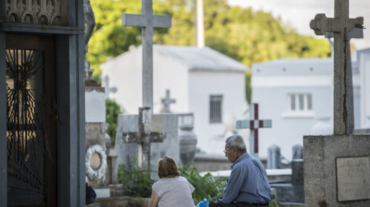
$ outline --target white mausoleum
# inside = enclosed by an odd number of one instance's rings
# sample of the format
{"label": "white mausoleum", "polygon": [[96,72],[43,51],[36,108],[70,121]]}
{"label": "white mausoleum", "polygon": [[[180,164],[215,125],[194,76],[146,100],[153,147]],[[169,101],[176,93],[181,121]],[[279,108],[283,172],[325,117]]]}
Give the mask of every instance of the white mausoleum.
{"label": "white mausoleum", "polygon": [[[245,85],[245,73],[248,69],[248,67],[208,47],[200,48],[189,46],[174,46],[154,45],[153,53],[154,57],[153,70],[154,70],[153,107],[153,113],[162,113],[164,109],[162,101],[166,96],[166,90],[170,90],[170,97],[177,102],[170,105],[171,113],[194,113],[194,131],[198,137],[198,148],[208,153],[212,153],[223,154],[224,146],[224,139],[226,132],[225,121],[232,122],[243,117],[247,107]],[[142,106],[142,47],[139,46],[101,65],[103,80],[105,76],[109,76],[109,86],[118,88],[117,93],[110,93],[109,97],[116,100],[125,110],[126,114],[138,114],[138,107]]]}
{"label": "white mausoleum", "polygon": [[[333,120],[333,58],[326,58],[324,59],[282,59],[253,65],[252,88],[252,103],[259,103],[259,119],[272,119],[272,129],[259,129],[259,155],[260,159],[267,159],[268,147],[274,144],[278,145],[281,149],[281,155],[291,161],[292,157],[292,147],[297,144],[303,145],[303,136],[308,135],[316,135],[328,133],[328,126],[332,128]],[[355,128],[370,128],[370,123],[369,119],[370,111],[370,97],[368,94],[370,91],[370,49],[355,52],[352,60],[353,78],[354,112]]]}

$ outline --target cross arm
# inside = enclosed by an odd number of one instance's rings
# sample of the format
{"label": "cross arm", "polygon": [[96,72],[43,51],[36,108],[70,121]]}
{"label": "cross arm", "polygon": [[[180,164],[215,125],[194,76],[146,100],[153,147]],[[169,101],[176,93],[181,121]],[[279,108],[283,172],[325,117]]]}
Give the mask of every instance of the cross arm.
{"label": "cross arm", "polygon": [[153,142],[163,142],[163,141],[166,137],[166,133],[164,132],[152,132],[150,136],[150,141]]}
{"label": "cross arm", "polygon": [[[146,22],[145,15],[139,14],[122,14],[122,25],[125,26],[145,27],[148,26]],[[172,19],[170,15],[153,15],[152,18],[153,24],[152,26],[156,28],[170,28],[172,23]]]}
{"label": "cross arm", "polygon": [[[311,20],[310,24],[310,28],[313,29],[316,35],[324,35],[329,32],[334,32],[334,33],[343,31],[343,27],[347,27],[347,32],[351,32],[353,28],[359,28],[364,29],[363,24],[364,22],[363,17],[358,17],[355,19],[351,19],[343,20],[336,18],[327,18],[325,14],[317,14],[314,20]],[[342,24],[339,23],[342,22]]]}
{"label": "cross arm", "polygon": [[125,143],[141,143],[142,141],[141,137],[139,132],[126,132],[128,133],[123,133],[123,135],[122,142]]}
{"label": "cross arm", "polygon": [[266,128],[272,128],[272,120],[244,120],[240,121],[237,121],[236,125],[236,129],[244,129],[251,128],[249,129]]}

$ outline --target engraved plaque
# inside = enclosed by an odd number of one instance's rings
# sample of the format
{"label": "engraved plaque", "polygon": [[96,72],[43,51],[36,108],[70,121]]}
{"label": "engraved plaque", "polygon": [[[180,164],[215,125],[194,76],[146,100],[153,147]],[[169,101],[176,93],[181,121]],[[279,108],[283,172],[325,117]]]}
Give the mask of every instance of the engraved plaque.
{"label": "engraved plaque", "polygon": [[337,179],[338,201],[346,201],[359,200],[370,199],[370,161],[369,157],[354,157],[350,158],[337,158],[336,161]]}

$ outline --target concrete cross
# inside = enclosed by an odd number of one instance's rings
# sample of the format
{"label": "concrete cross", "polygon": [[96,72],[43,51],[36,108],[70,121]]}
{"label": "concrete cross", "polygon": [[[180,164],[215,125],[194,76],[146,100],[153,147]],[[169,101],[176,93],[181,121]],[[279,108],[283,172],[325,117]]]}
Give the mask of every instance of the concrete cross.
{"label": "concrete cross", "polygon": [[109,77],[107,76],[104,77],[104,81],[105,87],[104,85],[105,89],[106,99],[110,98],[109,97],[110,92],[111,93],[115,93],[117,92],[117,88],[116,87],[112,87],[112,89],[109,84]]}
{"label": "concrete cross", "polygon": [[142,27],[142,63],[143,61],[142,70],[142,84],[143,92],[142,97],[143,103],[143,107],[148,107],[153,108],[153,27],[162,28],[171,28],[171,16],[167,15],[153,15],[152,0],[142,0],[142,14],[122,14],[122,26],[131,26]]}
{"label": "concrete cross", "polygon": [[328,32],[334,32],[334,135],[352,134],[354,126],[353,109],[352,73],[350,69],[350,64],[349,55],[350,51],[349,44],[350,38],[349,33],[355,28],[363,28],[363,18],[361,17],[354,19],[349,19],[349,0],[335,0],[335,18],[327,18],[325,14],[317,14],[314,20],[310,21],[310,27],[314,30],[316,35],[324,35]]}
{"label": "concrete cross", "polygon": [[162,28],[171,28],[171,16],[167,15],[153,15],[153,4],[152,0],[142,0],[142,14],[122,14],[122,26],[134,26],[142,28],[142,91],[143,89],[142,98],[143,108],[139,108],[139,134],[127,136],[133,138],[122,140],[125,142],[133,141],[135,137],[139,150],[139,155],[141,155],[140,150],[142,147],[143,151],[143,157],[144,169],[149,169],[150,165],[150,142],[161,141],[156,139],[159,136],[156,136],[155,132],[151,132],[152,128],[152,118],[153,98],[153,27]]}
{"label": "concrete cross", "polygon": [[[150,157],[151,143],[156,142],[163,142],[163,141],[166,136],[167,135],[163,132],[155,132],[151,131],[152,126],[152,112],[150,107],[140,107],[139,110],[138,125],[139,131],[137,132],[129,132],[123,133],[123,142],[126,143],[138,143],[139,148],[138,152],[139,156],[143,155],[142,159],[143,167],[144,169],[149,170],[150,166]],[[150,175],[150,172],[148,172],[148,175]],[[140,157],[139,159],[138,157],[139,161],[140,163]]]}
{"label": "concrete cross", "polygon": [[256,103],[252,103],[250,109],[250,120],[247,120],[237,121],[236,126],[237,129],[244,129],[249,128],[250,130],[250,151],[249,153],[257,158],[258,158],[259,140],[259,128],[271,128],[272,126],[272,120],[259,120],[259,105]]}
{"label": "concrete cross", "polygon": [[175,99],[171,99],[170,96],[170,90],[167,89],[166,92],[166,98],[162,99],[162,103],[163,103],[165,107],[165,111],[166,113],[170,113],[170,104],[175,103],[176,103],[176,100]]}

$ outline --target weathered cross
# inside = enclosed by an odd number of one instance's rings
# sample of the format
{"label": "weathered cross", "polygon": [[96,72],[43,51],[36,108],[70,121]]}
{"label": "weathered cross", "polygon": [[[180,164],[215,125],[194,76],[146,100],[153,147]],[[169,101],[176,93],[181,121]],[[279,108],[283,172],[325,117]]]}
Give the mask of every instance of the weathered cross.
{"label": "weathered cross", "polygon": [[[138,143],[140,147],[139,148],[138,153],[140,157],[141,153],[143,155],[142,160],[144,170],[145,169],[149,169],[150,167],[150,149],[151,143],[156,142],[162,142],[166,135],[164,132],[153,132],[151,131],[152,119],[152,112],[150,107],[140,107],[139,110],[138,125],[139,131],[137,132],[131,132],[123,133],[123,142],[126,143]],[[142,143],[142,149],[141,147],[140,143],[141,145]],[[139,162],[141,161],[140,159]]]}
{"label": "weathered cross", "polygon": [[354,126],[353,109],[352,75],[349,57],[350,50],[349,45],[350,38],[349,33],[355,28],[363,28],[363,18],[361,17],[354,19],[349,19],[349,0],[335,0],[335,18],[327,18],[325,14],[317,14],[314,20],[310,21],[310,27],[314,30],[316,35],[324,35],[328,32],[334,32],[334,135],[352,134]]}
{"label": "weathered cross", "polygon": [[[134,26],[142,28],[142,88],[143,92],[142,94],[143,108],[139,108],[139,132],[134,132],[124,133],[123,138],[124,136],[123,142],[130,143],[134,142],[138,144],[139,157],[143,153],[142,161],[144,169],[150,169],[150,142],[162,142],[165,136],[165,133],[152,132],[152,119],[153,97],[153,27],[164,28],[171,28],[171,16],[165,15],[153,15],[153,4],[152,0],[142,0],[142,14],[122,14],[122,26]],[[141,148],[143,152],[139,152]]]}
{"label": "weathered cross", "polygon": [[256,103],[252,103],[250,107],[250,120],[247,120],[237,121],[236,126],[237,129],[244,129],[249,128],[250,130],[250,151],[249,153],[257,158],[258,158],[259,140],[259,133],[258,129],[261,128],[271,128],[272,126],[272,120],[259,120],[259,105]]}
{"label": "weathered cross", "polygon": [[165,112],[170,113],[170,104],[175,103],[176,103],[176,100],[175,99],[171,99],[170,96],[170,90],[167,89],[166,92],[166,98],[163,98],[162,101],[163,104],[165,108],[164,107],[165,111]]}

